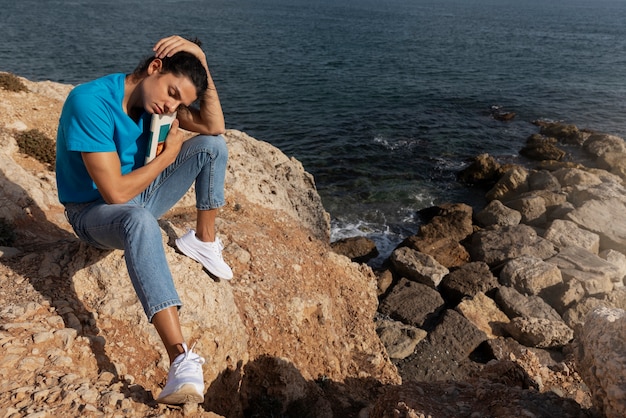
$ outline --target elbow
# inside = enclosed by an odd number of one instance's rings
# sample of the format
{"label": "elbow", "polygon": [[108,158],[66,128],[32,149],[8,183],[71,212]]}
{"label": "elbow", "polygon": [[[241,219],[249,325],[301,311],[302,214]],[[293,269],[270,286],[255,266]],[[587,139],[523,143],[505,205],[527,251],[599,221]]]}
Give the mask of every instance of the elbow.
{"label": "elbow", "polygon": [[225,131],[225,127],[220,128],[222,129],[216,130],[210,135],[216,136],[225,134],[226,130]]}
{"label": "elbow", "polygon": [[225,134],[226,130],[224,129],[208,129],[198,133],[209,136],[217,136]]}
{"label": "elbow", "polygon": [[225,124],[223,123],[219,123],[221,124],[215,124],[206,127],[206,132],[205,130],[204,134],[214,136],[223,135],[226,131]]}
{"label": "elbow", "polygon": [[130,199],[129,197],[124,195],[120,193],[101,193],[102,196],[104,201],[108,204],[123,204],[127,203]]}
{"label": "elbow", "polygon": [[124,204],[128,202],[128,200],[126,199],[113,199],[109,200],[105,199],[106,203],[109,204]]}

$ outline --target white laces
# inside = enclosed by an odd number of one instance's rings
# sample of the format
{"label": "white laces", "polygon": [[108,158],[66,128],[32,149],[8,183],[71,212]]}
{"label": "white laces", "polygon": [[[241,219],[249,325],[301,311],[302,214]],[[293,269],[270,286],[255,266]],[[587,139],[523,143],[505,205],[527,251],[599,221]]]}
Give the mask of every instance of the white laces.
{"label": "white laces", "polygon": [[184,356],[179,362],[175,364],[175,370],[174,374],[177,376],[183,374],[191,372],[196,372],[205,362],[204,358],[193,352],[193,348],[195,347],[195,342],[191,348],[187,350],[186,344],[182,344],[185,350]]}

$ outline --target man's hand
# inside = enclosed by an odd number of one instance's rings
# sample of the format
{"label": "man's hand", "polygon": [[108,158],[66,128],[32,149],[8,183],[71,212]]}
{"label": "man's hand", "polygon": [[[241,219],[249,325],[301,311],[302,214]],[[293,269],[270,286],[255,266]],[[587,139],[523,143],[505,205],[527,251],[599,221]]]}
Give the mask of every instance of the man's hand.
{"label": "man's hand", "polygon": [[161,59],[166,57],[170,57],[178,52],[184,51],[192,54],[197,57],[206,68],[207,66],[206,57],[202,49],[195,43],[179,36],[176,35],[164,38],[158,41],[153,48],[156,57]]}
{"label": "man's hand", "polygon": [[172,123],[164,144],[163,153],[167,152],[170,157],[173,156],[174,160],[179,153],[181,148],[184,141],[184,136],[183,132],[179,128],[179,120],[175,119]]}

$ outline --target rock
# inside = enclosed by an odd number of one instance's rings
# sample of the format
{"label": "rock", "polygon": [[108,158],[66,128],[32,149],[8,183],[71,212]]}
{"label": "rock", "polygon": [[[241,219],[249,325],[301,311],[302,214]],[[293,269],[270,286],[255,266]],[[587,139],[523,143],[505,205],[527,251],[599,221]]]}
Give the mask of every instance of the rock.
{"label": "rock", "polygon": [[612,281],[614,285],[614,288],[623,287],[624,285],[624,278],[626,278],[626,255],[620,252],[614,250],[609,249],[603,251],[598,254],[600,258],[610,263],[617,268],[617,272],[615,276],[612,276]]}
{"label": "rock", "polygon": [[[599,235],[600,239],[600,249],[613,249],[623,253],[626,253],[626,206],[623,201],[614,199],[603,201],[593,200],[586,202],[566,215],[566,219],[576,223],[582,228],[589,230]],[[604,216],[597,216],[600,212]]]}
{"label": "rock", "polygon": [[496,199],[506,201],[524,192],[528,191],[528,183],[527,185],[528,171],[524,168],[519,166],[515,166],[504,173],[504,174],[498,181],[494,187],[487,192],[486,197],[488,200],[492,200]]}
{"label": "rock", "polygon": [[365,263],[379,254],[376,245],[373,240],[362,236],[357,237],[344,238],[331,243],[331,248],[336,252],[349,258],[354,262],[361,263]]}
{"label": "rock", "polygon": [[518,211],[506,206],[499,200],[492,200],[488,205],[476,214],[476,220],[479,225],[483,227],[500,226],[514,226],[520,224],[523,215]]}
{"label": "rock", "polygon": [[546,209],[546,211],[562,205],[568,202],[567,201],[568,195],[563,191],[556,192],[547,190],[533,190],[535,191],[530,191],[523,194],[519,197],[539,197],[543,199]]}
{"label": "rock", "polygon": [[500,168],[500,164],[496,162],[495,158],[487,154],[482,154],[474,158],[470,165],[459,172],[458,177],[459,181],[467,184],[484,185],[490,185],[495,183],[501,175]]}
{"label": "rock", "polygon": [[472,208],[464,204],[446,204],[440,206],[428,208],[420,211],[420,215],[425,219],[426,223],[420,226],[418,233],[405,239],[398,247],[408,247],[433,257],[438,263],[447,268],[459,266],[469,261],[469,255],[463,246],[459,243],[473,232],[472,217]]}
{"label": "rock", "polygon": [[545,224],[547,219],[546,216],[546,203],[544,199],[537,195],[529,195],[506,201],[507,206],[515,210],[521,214],[521,222],[525,224],[532,225],[541,226]]}
{"label": "rock", "polygon": [[534,256],[521,256],[511,260],[505,264],[500,274],[500,281],[503,285],[512,287],[524,294],[539,295],[545,290],[562,282],[562,277],[559,268],[555,265],[544,261]]}
{"label": "rock", "polygon": [[469,361],[469,355],[487,338],[485,334],[459,313],[453,310],[447,310],[443,313],[442,318],[433,331],[429,333],[428,338],[421,341],[417,346],[413,354],[397,363],[400,370],[403,382],[426,380],[431,381],[437,380],[464,379],[478,367]]}
{"label": "rock", "polygon": [[0,258],[10,258],[18,255],[22,252],[18,249],[13,247],[0,246]]}
{"label": "rock", "polygon": [[578,350],[575,351],[577,364],[585,381],[591,392],[594,405],[608,418],[626,417],[626,383],[624,379],[626,375],[626,330],[626,312],[619,309],[600,308],[594,311],[587,317],[578,342]]}
{"label": "rock", "polygon": [[583,147],[583,149],[595,157],[600,157],[607,153],[613,152],[622,153],[626,152],[626,144],[623,139],[617,136],[601,133],[594,133],[589,136]]}
{"label": "rock", "polygon": [[609,294],[602,298],[607,301],[609,306],[615,308],[626,310],[626,290],[625,286],[620,288],[616,289]]}
{"label": "rock", "polygon": [[565,156],[566,152],[560,149],[556,146],[557,139],[546,137],[539,134],[533,134],[528,139],[525,146],[520,150],[520,154],[532,160],[554,160],[559,161]]}
{"label": "rock", "polygon": [[560,347],[571,341],[573,337],[573,330],[566,325],[563,321],[552,321],[547,319],[535,318],[516,317],[509,322],[505,326],[506,331],[515,339],[522,344],[531,347],[545,348],[556,347]]}
{"label": "rock", "polygon": [[483,261],[491,266],[499,265],[513,258],[519,257],[523,255],[532,256],[541,259],[546,259],[555,255],[555,250],[553,244],[543,238],[538,236],[535,230],[529,226],[525,225],[519,225],[515,226],[507,226],[498,228],[491,230],[481,230],[472,235],[469,251],[473,261]]}
{"label": "rock", "polygon": [[602,183],[602,180],[597,175],[585,170],[577,168],[562,168],[551,173],[557,178],[562,188],[569,187],[588,188]]}
{"label": "rock", "polygon": [[470,262],[452,271],[444,277],[440,284],[440,291],[442,295],[448,302],[452,306],[456,306],[464,297],[472,297],[477,294],[481,293],[485,293],[497,287],[498,283],[496,278],[491,272],[488,265],[483,262]]}
{"label": "rock", "polygon": [[522,317],[532,317],[554,321],[560,321],[561,317],[557,312],[541,298],[537,296],[526,296],[520,293],[516,290],[510,287],[504,286],[499,286],[496,292],[494,298],[501,310],[506,313],[509,318]]}
{"label": "rock", "polygon": [[[299,221],[311,229],[313,235],[328,242],[330,234],[330,215],[325,211],[320,197],[316,190],[313,176],[305,171],[301,163],[294,158],[289,158],[279,150],[268,143],[257,140],[240,131],[230,130],[227,134],[228,139],[229,159],[226,186],[227,191],[240,191],[247,201],[267,207],[273,207]],[[188,199],[180,204],[193,204],[193,200]]]}
{"label": "rock", "polygon": [[439,206],[438,214],[432,218],[429,222],[419,227],[419,235],[428,241],[434,241],[442,239],[451,239],[457,241],[462,241],[468,236],[473,233],[472,220],[472,215],[473,211],[471,207],[465,204],[448,204]]}
{"label": "rock", "polygon": [[438,286],[443,277],[450,271],[440,264],[431,256],[412,249],[407,247],[402,247],[393,251],[390,257],[391,264],[395,272],[400,276],[405,277],[410,280],[423,283],[434,288]]}
{"label": "rock", "polygon": [[421,328],[429,324],[444,305],[444,301],[436,290],[424,284],[412,281],[402,278],[381,301],[379,308],[379,312],[401,322]]}
{"label": "rock", "polygon": [[583,325],[588,314],[598,308],[603,307],[610,307],[610,303],[606,300],[592,297],[584,297],[582,300],[575,304],[564,312],[563,317],[564,322],[571,328],[575,330],[579,335],[582,324]]}
{"label": "rock", "polygon": [[554,368],[566,358],[561,351],[553,350],[541,349],[533,347],[527,347],[522,345],[514,339],[509,337],[497,338],[488,340],[484,344],[491,357],[500,361],[505,360],[509,360],[512,358],[521,358],[531,351],[534,355],[543,366]]}
{"label": "rock", "polygon": [[618,176],[623,179],[626,179],[626,152],[608,152],[597,158],[598,167]]}
{"label": "rock", "polygon": [[435,240],[430,240],[417,235],[414,235],[407,238],[401,243],[399,247],[405,246],[419,252],[433,257],[437,262],[447,269],[451,268],[461,266],[470,261],[470,257],[464,246],[454,239],[446,238]]}
{"label": "rock", "polygon": [[377,273],[377,292],[378,296],[384,295],[393,283],[393,273],[387,269]]}
{"label": "rock", "polygon": [[548,208],[546,212],[546,216],[549,221],[558,219],[561,220],[565,218],[567,214],[574,210],[574,205],[569,202],[564,202],[564,203]]}
{"label": "rock", "polygon": [[587,294],[580,280],[568,280],[556,286],[543,294],[542,298],[561,315],[568,309],[577,303],[579,303]]}
{"label": "rock", "polygon": [[376,320],[376,331],[385,347],[390,358],[395,359],[402,359],[407,357],[413,353],[417,344],[426,337],[427,332],[419,328],[401,323],[403,322],[382,319]]}
{"label": "rock", "polygon": [[559,182],[553,174],[547,170],[540,170],[531,172],[528,177],[528,182],[529,190],[534,191],[539,190],[555,192],[559,192],[561,190],[561,186]]}
{"label": "rock", "polygon": [[400,417],[413,418],[440,417],[491,417],[495,418],[530,417],[589,418],[589,414],[574,400],[564,398],[552,392],[541,393],[503,384],[489,384],[486,379],[475,383],[441,382],[410,382],[399,386],[387,388],[384,393],[376,402],[369,413],[369,418],[396,418]]}
{"label": "rock", "polygon": [[542,236],[549,240],[558,248],[563,248],[573,246],[582,247],[588,251],[596,254],[599,252],[600,238],[597,234],[578,227],[576,223],[567,220],[555,219],[548,227]]}
{"label": "rock", "polygon": [[498,106],[491,106],[491,114],[494,119],[501,121],[508,121],[512,120],[516,116],[515,112],[507,111],[505,111]]}
{"label": "rock", "polygon": [[570,188],[568,195],[568,199],[576,209],[577,208],[592,200],[597,200],[601,202],[612,200],[620,201],[626,204],[626,188],[619,182],[609,180],[593,186],[587,187],[580,187]]}
{"label": "rock", "polygon": [[543,136],[553,137],[566,144],[583,145],[585,137],[575,125],[555,122],[556,123],[543,123],[539,126],[541,127],[540,132]]}
{"label": "rock", "polygon": [[499,309],[494,301],[483,293],[478,293],[471,298],[465,299],[459,303],[455,309],[460,313],[480,330],[484,332],[487,338],[491,339],[496,337],[505,335],[504,328],[505,324],[509,322],[509,318]]}
{"label": "rock", "polygon": [[622,278],[620,269],[614,265],[604,260],[598,256],[580,247],[565,247],[555,256],[546,261],[555,265],[559,268],[563,277],[564,281],[568,282],[574,280],[580,283],[585,291],[586,295],[591,296],[606,294],[613,289],[613,281],[618,281]]}

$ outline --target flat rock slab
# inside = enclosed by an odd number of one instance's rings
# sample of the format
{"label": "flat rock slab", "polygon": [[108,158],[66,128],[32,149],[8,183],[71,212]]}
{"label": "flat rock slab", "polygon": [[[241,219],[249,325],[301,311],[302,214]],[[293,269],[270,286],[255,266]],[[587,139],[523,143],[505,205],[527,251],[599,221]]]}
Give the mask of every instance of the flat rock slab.
{"label": "flat rock slab", "polygon": [[401,322],[421,328],[442,309],[445,303],[443,299],[436,290],[424,284],[415,282],[402,278],[382,301],[379,306],[379,312]]}
{"label": "flat rock slab", "polygon": [[591,200],[584,203],[579,207],[566,215],[566,219],[573,221],[581,227],[600,235],[600,249],[613,249],[626,254],[626,206],[622,200],[613,198],[601,201],[599,200]]}
{"label": "flat rock slab", "polygon": [[491,266],[495,266],[511,259],[519,257],[524,255],[537,257],[544,260],[551,257],[556,254],[554,246],[551,242],[537,235],[536,231],[532,227],[521,224],[514,226],[506,226],[490,230],[484,230],[476,232],[472,237],[469,251],[474,261],[483,261]]}
{"label": "flat rock slab", "polygon": [[468,320],[459,313],[453,310],[446,310],[442,316],[442,320],[428,336],[417,345],[415,353],[397,364],[404,382],[411,381],[432,381],[454,379],[463,379],[482,366],[469,360],[469,355],[483,342],[487,339],[486,335]]}

